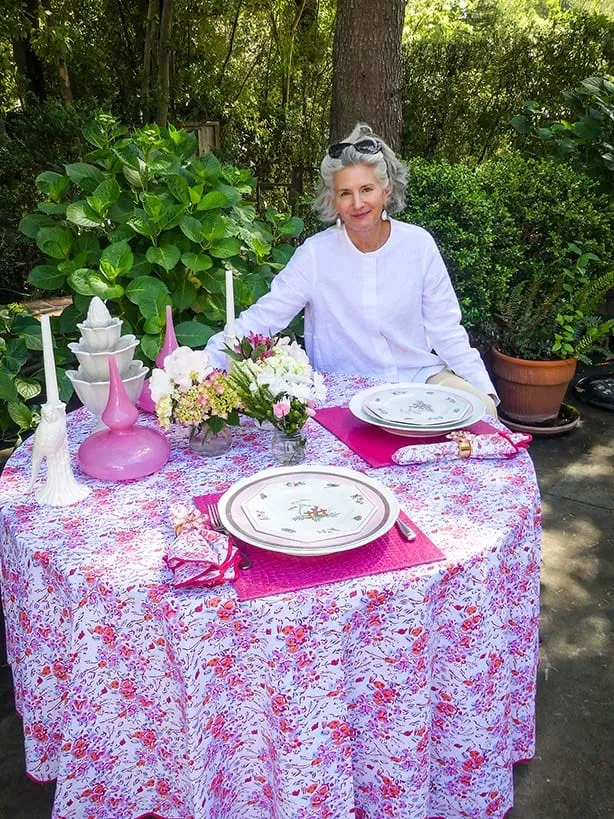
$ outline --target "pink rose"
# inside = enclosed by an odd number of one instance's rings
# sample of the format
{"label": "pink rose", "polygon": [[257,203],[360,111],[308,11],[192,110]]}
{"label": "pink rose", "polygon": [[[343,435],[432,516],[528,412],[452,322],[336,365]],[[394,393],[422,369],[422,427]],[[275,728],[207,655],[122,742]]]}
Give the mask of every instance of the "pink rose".
{"label": "pink rose", "polygon": [[273,405],[273,413],[276,418],[280,419],[286,416],[290,411],[290,402],[281,400]]}

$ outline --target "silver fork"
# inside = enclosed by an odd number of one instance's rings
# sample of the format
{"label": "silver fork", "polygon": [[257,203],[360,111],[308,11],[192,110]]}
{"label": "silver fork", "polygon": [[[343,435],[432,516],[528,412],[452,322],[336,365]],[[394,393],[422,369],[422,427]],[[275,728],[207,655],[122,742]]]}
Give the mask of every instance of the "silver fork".
{"label": "silver fork", "polygon": [[[206,512],[209,518],[211,528],[223,534],[230,535],[228,531],[224,526],[221,520],[217,504],[212,503],[206,505]],[[240,559],[239,564],[239,568],[243,570],[249,569],[252,565],[252,561],[249,556],[239,549]]]}

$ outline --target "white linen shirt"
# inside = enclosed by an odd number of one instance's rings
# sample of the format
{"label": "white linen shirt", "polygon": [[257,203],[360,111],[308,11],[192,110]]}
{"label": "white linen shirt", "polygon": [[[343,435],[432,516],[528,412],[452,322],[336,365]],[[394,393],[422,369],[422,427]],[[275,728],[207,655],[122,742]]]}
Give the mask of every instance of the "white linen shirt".
{"label": "white linen shirt", "polygon": [[[432,375],[447,367],[485,393],[497,394],[478,352],[470,346],[468,336],[461,324],[461,311],[443,260],[431,235],[424,228],[390,219],[391,233],[384,245],[373,252],[362,252],[353,245],[344,228],[331,227],[309,238],[297,249],[287,265],[272,281],[270,291],[242,313],[234,324],[237,338],[251,331],[268,335],[281,331],[304,308],[305,349],[314,369],[331,373],[376,376],[391,382],[409,381],[424,382]],[[215,363],[222,367],[223,333],[218,333],[209,340],[206,348]]]}

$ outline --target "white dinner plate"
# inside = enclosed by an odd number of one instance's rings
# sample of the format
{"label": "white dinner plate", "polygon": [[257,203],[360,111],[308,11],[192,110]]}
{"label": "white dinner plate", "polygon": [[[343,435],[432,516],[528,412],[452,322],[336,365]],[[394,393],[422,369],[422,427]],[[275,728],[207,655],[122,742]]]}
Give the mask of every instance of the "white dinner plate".
{"label": "white dinner plate", "polygon": [[470,414],[472,406],[466,397],[453,392],[448,389],[434,390],[430,385],[412,384],[407,386],[394,385],[378,388],[363,401],[363,408],[372,415],[389,423],[416,427],[438,427],[461,421]]}
{"label": "white dinner plate", "polygon": [[394,524],[399,512],[398,501],[392,492],[378,481],[353,470],[341,468],[316,465],[270,468],[238,481],[223,494],[218,505],[222,522],[231,534],[244,541],[268,550],[294,555],[313,556],[349,550],[368,543],[387,532]]}
{"label": "white dinner plate", "polygon": [[[441,426],[437,428],[429,427],[408,427],[379,419],[364,410],[363,403],[374,392],[382,389],[382,385],[357,392],[349,401],[349,408],[352,414],[360,420],[383,429],[394,434],[406,437],[432,437],[469,426],[482,419],[486,412],[485,404],[475,395],[450,388],[437,385],[422,385],[431,390],[444,390],[448,392],[460,393],[471,403],[471,413],[461,421],[455,422],[448,426]],[[399,386],[407,386],[405,383]],[[389,387],[394,385],[384,385]]]}

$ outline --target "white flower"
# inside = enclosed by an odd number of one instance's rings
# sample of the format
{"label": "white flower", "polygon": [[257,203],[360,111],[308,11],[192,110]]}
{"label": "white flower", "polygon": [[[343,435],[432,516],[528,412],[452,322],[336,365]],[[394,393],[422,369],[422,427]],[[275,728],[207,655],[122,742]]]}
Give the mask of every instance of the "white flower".
{"label": "white flower", "polygon": [[169,377],[180,391],[187,391],[193,384],[201,382],[212,372],[213,368],[210,363],[208,354],[203,350],[193,350],[188,347],[179,347],[164,359],[164,368]]}
{"label": "white flower", "polygon": [[152,372],[149,384],[152,400],[156,405],[164,395],[171,395],[173,391],[173,385],[167,373],[162,369],[154,368]]}

